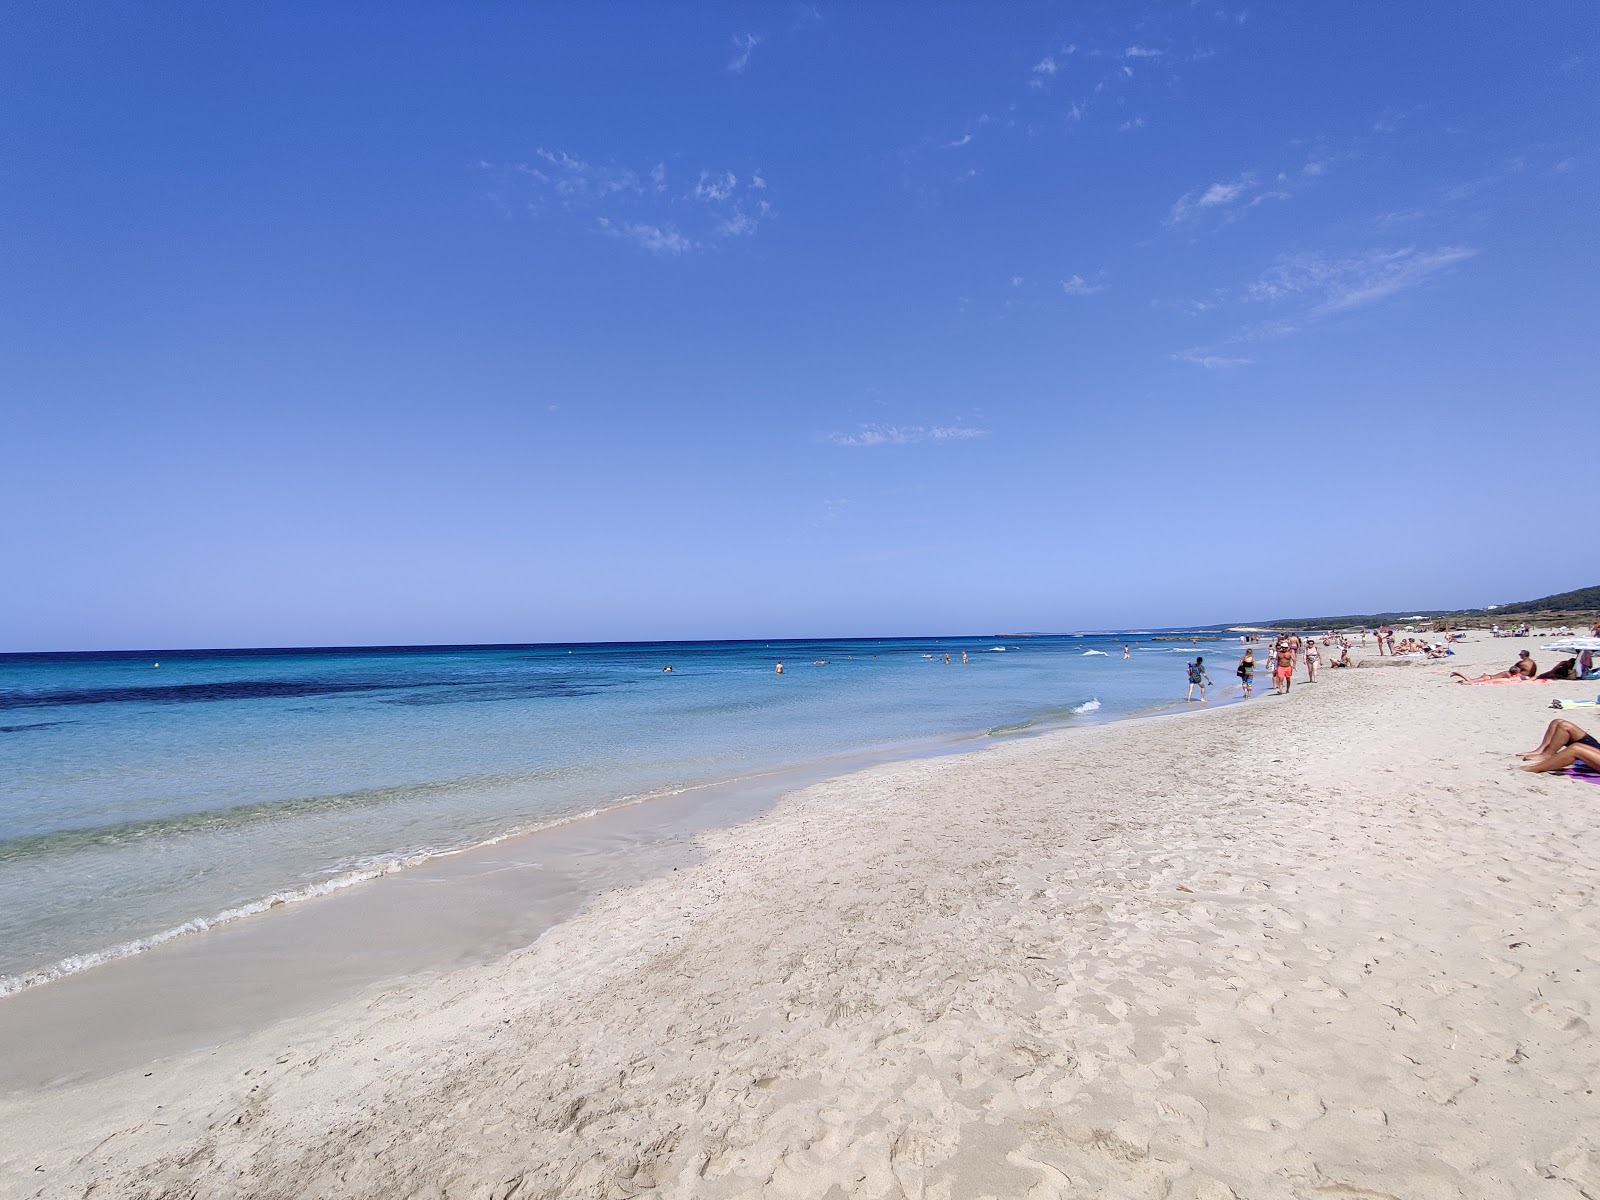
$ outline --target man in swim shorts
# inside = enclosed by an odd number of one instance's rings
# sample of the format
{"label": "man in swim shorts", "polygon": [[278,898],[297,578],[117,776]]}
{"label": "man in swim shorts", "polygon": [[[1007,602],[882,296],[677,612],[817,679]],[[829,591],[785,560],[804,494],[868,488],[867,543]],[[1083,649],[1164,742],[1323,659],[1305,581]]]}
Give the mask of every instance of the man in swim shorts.
{"label": "man in swim shorts", "polygon": [[1464,683],[1483,683],[1510,679],[1529,680],[1537,676],[1538,668],[1529,651],[1521,650],[1517,661],[1506,671],[1485,674],[1470,679],[1458,671],[1453,671],[1450,676]]}
{"label": "man in swim shorts", "polygon": [[1292,685],[1292,678],[1295,662],[1295,655],[1292,646],[1286,641],[1280,641],[1275,653],[1276,665],[1274,671],[1274,693],[1287,695]]}

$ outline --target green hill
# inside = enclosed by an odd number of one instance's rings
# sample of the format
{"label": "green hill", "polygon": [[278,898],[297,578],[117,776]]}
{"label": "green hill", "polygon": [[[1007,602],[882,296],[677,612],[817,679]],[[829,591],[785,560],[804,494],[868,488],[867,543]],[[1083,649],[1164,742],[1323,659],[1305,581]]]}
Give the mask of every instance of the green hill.
{"label": "green hill", "polygon": [[1442,610],[1410,609],[1395,612],[1279,619],[1252,623],[1257,627],[1271,629],[1317,629],[1402,623],[1417,617],[1430,622],[1439,620],[1474,624],[1495,621],[1506,623],[1543,614],[1560,614],[1576,617],[1600,617],[1600,585],[1542,597],[1538,599],[1486,608]]}
{"label": "green hill", "polygon": [[1558,611],[1565,612],[1569,611],[1600,610],[1600,585],[1557,594],[1526,602],[1497,606],[1496,611],[1512,611],[1530,613]]}

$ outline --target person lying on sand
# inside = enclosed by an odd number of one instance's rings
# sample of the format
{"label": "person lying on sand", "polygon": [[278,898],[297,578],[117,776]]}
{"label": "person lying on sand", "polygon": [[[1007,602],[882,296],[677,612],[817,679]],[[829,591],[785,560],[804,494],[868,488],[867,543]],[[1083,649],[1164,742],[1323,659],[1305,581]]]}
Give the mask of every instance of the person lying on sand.
{"label": "person lying on sand", "polygon": [[1536,760],[1555,754],[1570,745],[1586,746],[1600,752],[1600,740],[1570,720],[1556,718],[1549,723],[1540,744],[1535,750],[1521,753],[1518,757],[1524,760]]}
{"label": "person lying on sand", "polygon": [[1537,677],[1537,665],[1527,650],[1521,650],[1519,654],[1519,659],[1506,671],[1481,675],[1474,678],[1468,678],[1459,671],[1452,671],[1450,676],[1464,683],[1472,684],[1503,680],[1518,679],[1527,680]]}
{"label": "person lying on sand", "polygon": [[1576,665],[1578,660],[1574,657],[1560,662],[1554,667],[1536,676],[1539,680],[1575,680],[1580,678]]}
{"label": "person lying on sand", "polygon": [[[1535,773],[1560,771],[1579,762],[1600,773],[1600,745],[1593,736],[1573,725],[1572,729],[1582,736],[1581,740],[1571,741],[1543,757],[1526,763],[1520,770]],[[1552,724],[1571,724],[1559,721]]]}

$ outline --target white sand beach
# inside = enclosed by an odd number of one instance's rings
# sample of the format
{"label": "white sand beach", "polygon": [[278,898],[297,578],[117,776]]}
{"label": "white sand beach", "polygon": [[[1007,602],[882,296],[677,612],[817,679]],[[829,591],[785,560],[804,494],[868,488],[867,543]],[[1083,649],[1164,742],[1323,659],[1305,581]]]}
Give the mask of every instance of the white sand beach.
{"label": "white sand beach", "polygon": [[1536,745],[1554,697],[1594,696],[1593,683],[1474,688],[1447,683],[1452,667],[1509,662],[1520,643],[1477,641],[1446,665],[1371,665],[1218,710],[1071,730],[952,757],[879,766],[790,795],[765,817],[702,835],[699,861],[600,898],[531,947],[496,963],[413,982],[195,1054],[71,1087],[10,1093],[0,1100],[0,1195],[47,1197],[922,1197],[926,1198],[1600,1197],[1600,1042],[1591,1026],[1600,997],[1600,785],[1515,771],[1514,753]]}

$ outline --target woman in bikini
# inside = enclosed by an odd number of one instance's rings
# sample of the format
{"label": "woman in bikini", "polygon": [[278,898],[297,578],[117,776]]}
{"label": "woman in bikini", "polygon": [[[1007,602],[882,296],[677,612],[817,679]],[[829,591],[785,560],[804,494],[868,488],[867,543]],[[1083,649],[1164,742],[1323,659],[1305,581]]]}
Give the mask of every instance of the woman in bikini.
{"label": "woman in bikini", "polygon": [[1600,740],[1572,722],[1558,718],[1551,722],[1539,747],[1533,751],[1518,756],[1528,761],[1521,769],[1529,772],[1540,773],[1562,770],[1577,763],[1582,763],[1600,773]]}

